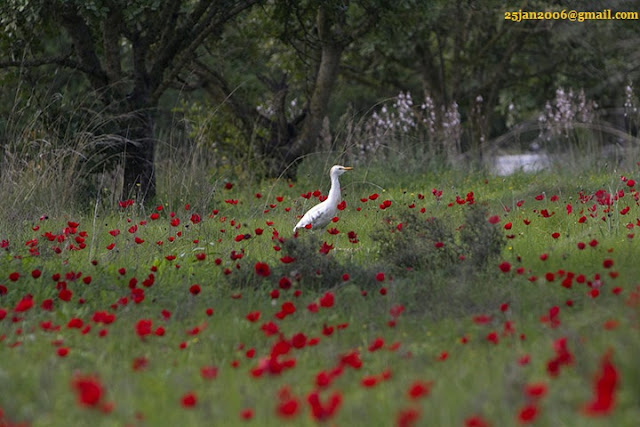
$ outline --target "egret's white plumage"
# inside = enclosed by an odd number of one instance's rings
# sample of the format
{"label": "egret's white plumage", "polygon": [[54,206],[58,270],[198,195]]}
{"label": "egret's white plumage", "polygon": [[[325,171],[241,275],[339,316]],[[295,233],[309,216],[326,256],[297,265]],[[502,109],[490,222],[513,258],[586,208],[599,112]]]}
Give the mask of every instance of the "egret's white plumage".
{"label": "egret's white plumage", "polygon": [[339,180],[339,176],[353,168],[336,165],[330,169],[331,187],[327,199],[312,208],[304,214],[294,228],[294,234],[298,228],[305,228],[310,224],[313,229],[326,227],[336,215],[341,198],[341,193]]}

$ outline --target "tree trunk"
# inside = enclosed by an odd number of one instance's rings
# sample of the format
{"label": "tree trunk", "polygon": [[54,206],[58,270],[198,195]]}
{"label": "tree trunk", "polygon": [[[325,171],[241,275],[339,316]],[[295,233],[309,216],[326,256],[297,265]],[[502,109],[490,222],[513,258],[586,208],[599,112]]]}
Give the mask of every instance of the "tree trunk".
{"label": "tree trunk", "polygon": [[136,113],[129,121],[129,127],[126,129],[124,155],[124,176],[122,200],[133,199],[140,203],[155,197],[156,191],[156,181],[154,165],[155,143],[153,135],[153,118],[149,112]]}
{"label": "tree trunk", "polygon": [[[332,21],[320,6],[317,17],[318,34],[321,44],[321,54],[313,91],[309,103],[309,110],[306,116],[299,136],[293,143],[285,155],[285,166],[289,166],[298,160],[302,155],[310,153],[316,148],[319,135],[322,129],[324,119],[327,113],[331,96],[338,74],[342,53],[345,47],[344,41],[340,42],[334,39],[331,31]],[[295,175],[295,164],[294,167],[287,169],[291,174]]]}
{"label": "tree trunk", "polygon": [[315,147],[322,127],[323,120],[327,113],[331,96],[338,73],[342,47],[331,45],[323,47],[321,60],[312,97],[309,106],[309,114],[305,120],[301,134],[298,141],[301,151],[311,152]]}

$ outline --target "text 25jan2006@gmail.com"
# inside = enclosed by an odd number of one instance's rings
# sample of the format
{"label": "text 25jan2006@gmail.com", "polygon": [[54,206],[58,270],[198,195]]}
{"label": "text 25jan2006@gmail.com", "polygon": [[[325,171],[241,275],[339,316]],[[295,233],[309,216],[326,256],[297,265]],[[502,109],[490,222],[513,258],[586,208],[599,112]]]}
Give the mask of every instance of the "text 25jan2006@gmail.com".
{"label": "text 25jan2006@gmail.com", "polygon": [[504,12],[504,19],[511,21],[518,22],[536,20],[567,20],[573,22],[579,22],[603,20],[639,20],[639,13],[636,11],[614,11],[611,9],[605,9],[597,11],[586,11],[568,10],[564,9],[559,11],[524,11],[520,9],[519,10],[507,11]]}

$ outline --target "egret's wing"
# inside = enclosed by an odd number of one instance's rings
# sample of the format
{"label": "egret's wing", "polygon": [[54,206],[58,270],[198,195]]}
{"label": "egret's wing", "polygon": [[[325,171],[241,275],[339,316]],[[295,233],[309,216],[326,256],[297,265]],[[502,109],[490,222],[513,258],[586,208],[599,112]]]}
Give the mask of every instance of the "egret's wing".
{"label": "egret's wing", "polygon": [[302,217],[298,223],[294,228],[294,233],[296,229],[306,227],[306,225],[311,224],[313,228],[321,228],[327,225],[335,215],[335,208],[331,210],[331,206],[330,206],[323,202],[317,205],[312,208]]}

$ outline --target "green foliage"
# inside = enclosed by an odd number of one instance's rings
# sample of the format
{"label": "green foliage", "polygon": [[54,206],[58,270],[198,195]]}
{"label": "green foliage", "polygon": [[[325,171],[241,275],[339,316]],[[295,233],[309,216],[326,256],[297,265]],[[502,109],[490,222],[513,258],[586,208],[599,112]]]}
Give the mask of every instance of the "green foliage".
{"label": "green foliage", "polygon": [[287,271],[293,282],[299,282],[300,287],[304,289],[320,290],[334,287],[342,283],[342,276],[345,272],[350,271],[350,266],[341,265],[334,250],[324,254],[320,252],[322,245],[320,238],[313,233],[306,233],[304,230],[299,232],[299,236],[286,239],[282,242],[282,255],[294,258],[293,268],[287,268],[286,263],[275,271],[281,270],[284,275]]}
{"label": "green foliage", "polygon": [[503,232],[500,228],[499,222],[493,223],[489,221],[489,211],[484,207],[474,204],[470,206],[465,214],[465,220],[460,232],[460,245],[463,249],[462,253],[475,270],[481,270],[485,269],[500,256],[504,249],[506,242]]}
{"label": "green foliage", "polygon": [[[336,236],[317,230],[279,241],[274,235],[289,236],[301,185],[282,181],[218,189],[208,204],[185,192],[183,204],[101,211],[96,216],[76,213],[32,221],[33,215],[15,220],[0,215],[0,240],[9,242],[0,251],[0,276],[7,293],[0,296],[0,308],[8,312],[0,322],[2,350],[0,401],[5,421],[53,425],[123,425],[144,418],[149,425],[204,425],[214,417],[228,425],[242,424],[241,412],[249,407],[261,425],[314,425],[305,396],[317,388],[317,375],[341,366],[342,371],[322,393],[340,392],[344,402],[330,421],[340,425],[392,424],[406,407],[422,407],[419,422],[431,425],[461,425],[476,413],[494,425],[512,424],[520,409],[531,401],[522,391],[527,384],[543,382],[548,386],[536,423],[591,423],[580,410],[590,398],[602,355],[610,350],[619,376],[613,412],[593,422],[632,426],[639,414],[635,404],[639,383],[635,356],[640,348],[636,326],[638,265],[628,225],[639,213],[632,190],[616,173],[520,175],[502,179],[450,172],[426,179],[415,175],[410,190],[396,186],[381,173],[373,174],[382,196],[394,203],[382,211],[371,201],[358,203],[371,189],[348,181],[347,208],[341,212]],[[295,358],[295,366],[278,373],[253,374],[273,355],[274,344],[302,332],[309,338],[319,338],[317,345],[290,350],[286,357]],[[104,403],[114,402],[113,409],[80,405],[71,383],[76,374],[95,374],[104,386]],[[578,205],[578,190],[590,196],[602,188],[626,194],[609,206],[597,205],[597,217],[578,223]],[[548,363],[555,355],[554,342],[564,336],[575,361],[554,378],[547,375]],[[559,270],[585,275],[590,282],[600,274],[600,296],[593,298],[587,285],[560,286]],[[284,388],[300,401],[298,413],[289,422],[275,413]],[[429,395],[416,400],[405,397],[416,379],[433,382]],[[135,325],[142,319],[151,321],[153,331],[162,326],[165,335],[138,336]],[[513,237],[506,248],[495,235],[505,221],[513,222]],[[437,255],[429,245],[436,236],[453,248],[448,256]],[[357,351],[363,366],[358,370],[340,363],[343,355]],[[478,201],[472,206],[455,204],[455,196],[473,190]],[[14,310],[24,295],[31,294],[36,305],[25,313]],[[559,326],[541,320],[554,306],[559,308]],[[108,326],[94,319],[94,313],[107,311],[116,317]],[[190,391],[197,396],[196,406],[183,408],[180,398]],[[256,274],[255,262],[267,263],[271,269],[268,277]],[[74,295],[69,303],[58,298],[62,282]],[[270,321],[278,325],[278,333],[267,337],[261,328]],[[362,386],[364,377],[380,378],[391,375],[372,388]],[[218,367],[216,379],[203,378],[202,367]],[[36,238],[40,255],[35,257],[24,243]],[[501,212],[500,224],[489,224],[486,212]],[[354,229],[360,238],[359,244],[348,243],[347,230]],[[292,289],[279,288],[278,282],[283,275],[293,281]],[[132,284],[145,294],[143,301],[133,302]],[[432,186],[444,190],[440,202],[427,192]],[[607,208],[619,218],[610,222],[599,219]],[[296,311],[281,319],[284,303],[292,303]],[[67,326],[72,319],[81,319],[86,331]],[[318,252],[324,240],[335,247],[326,255]],[[497,267],[502,259],[514,267],[506,274]],[[580,252],[575,242],[599,241]],[[45,299],[53,299],[52,312],[39,307]],[[556,213],[548,218],[535,214],[543,208]],[[335,300],[319,305],[329,289]],[[384,345],[373,352],[369,348],[380,337]],[[542,278],[548,271],[557,275],[554,282]],[[260,312],[259,320],[249,321],[246,314]],[[610,269],[603,268],[603,258],[615,261]],[[371,240],[374,229],[387,239]],[[297,258],[289,264],[279,260],[286,255]],[[394,263],[415,263],[412,271]],[[80,244],[84,235],[85,250],[69,249]],[[439,262],[418,257],[423,251]],[[58,348],[69,348],[67,356],[58,355]],[[201,288],[197,295],[189,291],[195,283]],[[79,222],[76,232],[69,229],[69,222]],[[550,237],[553,231],[563,231],[559,239]],[[245,256],[231,260],[231,250]],[[615,213],[629,205],[627,216]],[[226,204],[225,199],[238,199],[239,204]],[[378,272],[385,272],[383,281],[375,280]],[[281,291],[278,300],[271,296],[272,290]],[[567,215],[566,203],[577,208]],[[198,212],[201,222],[188,220]],[[151,273],[156,281],[144,284]],[[61,237],[49,241],[49,232]],[[518,363],[526,354],[529,363]],[[236,235],[252,235],[238,241]],[[634,177],[635,169],[623,173]],[[544,200],[534,199],[544,191]]]}
{"label": "green foliage", "polygon": [[466,210],[464,222],[455,232],[452,222],[436,217],[428,217],[413,210],[404,211],[400,216],[386,219],[387,227],[375,231],[372,237],[380,246],[380,260],[399,275],[408,270],[426,271],[430,274],[461,275],[469,273],[480,274],[503,252],[505,241],[502,233],[497,224],[491,224],[488,220],[488,210],[473,203]]}
{"label": "green foliage", "polygon": [[380,245],[380,258],[397,273],[413,269],[428,272],[443,271],[452,272],[456,267],[459,261],[460,249],[456,242],[451,225],[435,217],[427,218],[412,211],[404,212],[399,218],[386,218],[387,227],[376,230],[371,238]]}
{"label": "green foliage", "polygon": [[[392,4],[376,0],[338,2],[284,1],[248,8],[204,39],[192,56],[178,57],[161,74],[152,60],[172,56],[167,48],[172,35],[146,24],[175,16],[175,29],[186,23],[200,2],[181,2],[172,15],[169,3],[156,0],[126,2],[97,0],[41,1],[10,0],[2,3],[0,43],[0,116],[8,118],[15,99],[30,100],[34,112],[48,110],[52,94],[60,94],[59,115],[67,115],[81,99],[96,96],[119,112],[150,108],[155,113],[157,137],[171,132],[176,104],[201,139],[198,146],[211,148],[213,161],[259,175],[273,168],[274,161],[296,140],[312,112],[308,109],[322,49],[316,23],[320,11],[331,17],[333,41],[345,46],[338,79],[327,112],[321,143],[309,142],[311,154],[329,149],[346,152],[355,162],[363,148],[368,151],[367,166],[395,154],[404,157],[404,165],[416,173],[421,169],[469,164],[491,151],[493,143],[501,149],[526,150],[538,137],[538,118],[558,88],[585,92],[587,100],[598,103],[602,120],[581,122],[570,138],[557,140],[542,148],[552,150],[599,151],[604,142],[634,146],[637,111],[632,87],[638,78],[638,54],[631,48],[638,36],[632,21],[598,21],[580,25],[559,21],[513,23],[502,19],[505,9],[503,2],[491,1],[478,8],[464,2],[432,1],[428,2],[404,1]],[[439,123],[431,134],[423,129],[405,133],[389,128],[383,134],[361,130],[372,114],[381,112],[370,106],[398,99],[398,94],[413,94],[417,113],[428,98],[433,102],[433,113]],[[84,45],[60,28],[61,16],[72,9],[87,21],[98,62],[90,66],[81,60],[76,49]],[[132,76],[138,69],[159,85],[150,105],[128,105],[133,86],[145,78]],[[88,72],[95,64],[113,72],[102,92],[89,92],[91,77],[103,82],[104,75]],[[134,40],[145,40],[144,67],[133,68]],[[106,57],[105,29],[112,29],[112,57]],[[538,0],[529,6],[556,11],[557,4]],[[13,90],[23,84],[34,90],[36,98]],[[443,120],[455,104],[459,121]],[[423,125],[428,116],[415,114],[416,124]],[[171,77],[171,81],[158,83],[158,76]],[[616,153],[614,161],[624,160],[624,154]],[[616,111],[624,106],[624,118]],[[232,7],[238,2],[218,3]],[[285,164],[275,176],[291,165]],[[628,97],[624,87],[632,88]]]}

